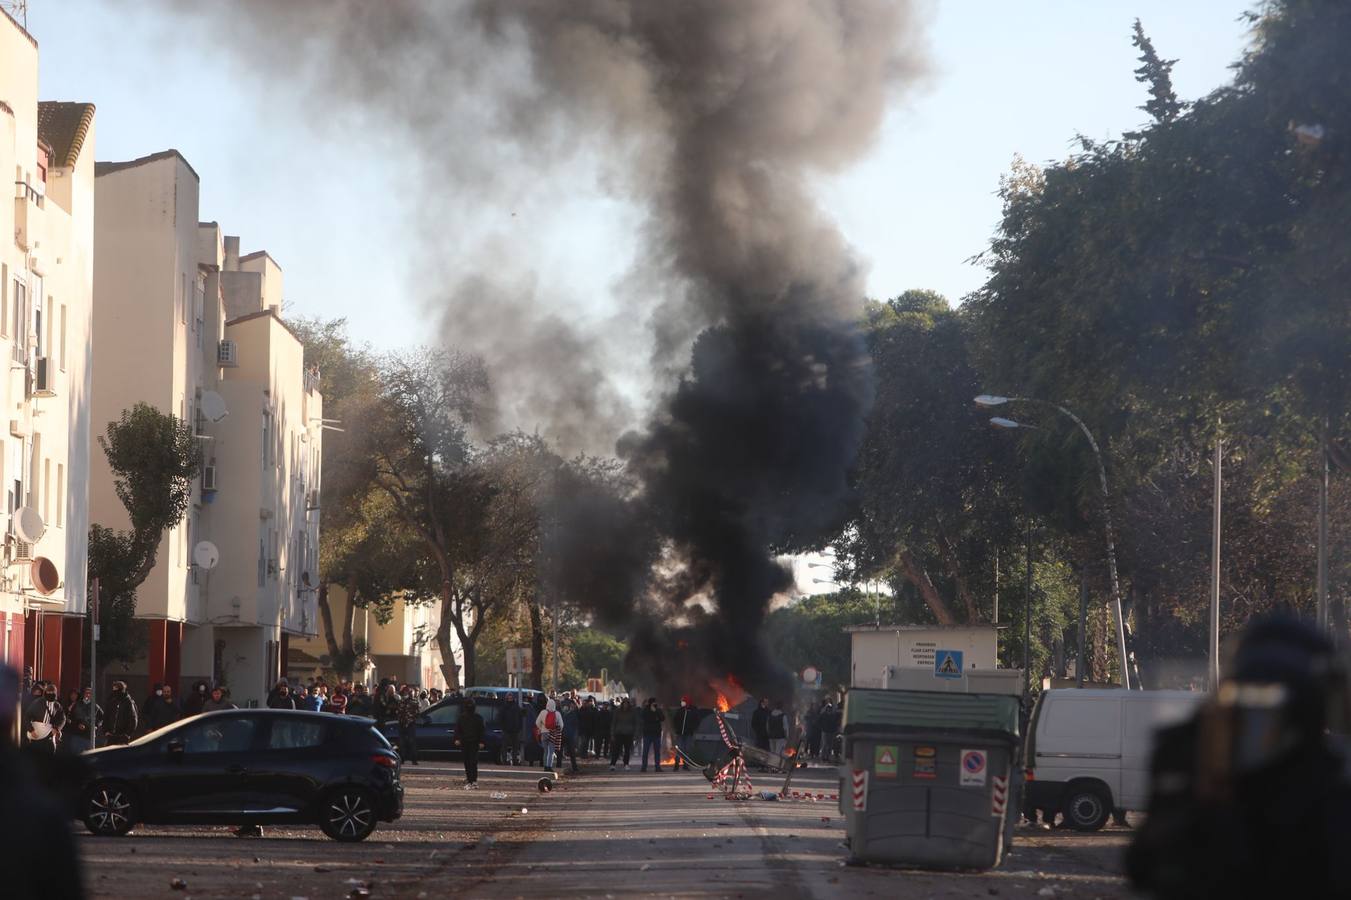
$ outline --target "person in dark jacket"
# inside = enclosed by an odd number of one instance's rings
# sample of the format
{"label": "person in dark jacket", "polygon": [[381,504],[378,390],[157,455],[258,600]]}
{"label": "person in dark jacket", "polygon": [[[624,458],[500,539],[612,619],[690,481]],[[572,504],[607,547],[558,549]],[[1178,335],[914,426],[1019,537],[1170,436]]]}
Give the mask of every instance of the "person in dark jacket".
{"label": "person in dark jacket", "polygon": [[293,710],[297,708],[295,699],[291,694],[289,685],[286,679],[281,679],[270,693],[267,699],[267,707],[274,709],[286,709]]}
{"label": "person in dark jacket", "polygon": [[215,685],[211,690],[208,698],[202,707],[202,712],[210,712],[235,709],[238,707],[226,698],[223,686],[219,685]]}
{"label": "person in dark jacket", "polygon": [[806,748],[805,753],[808,759],[816,759],[819,753],[821,738],[820,720],[821,716],[821,703],[813,702],[809,707],[804,718],[806,734]]}
{"label": "person in dark jacket", "polygon": [[651,696],[644,706],[641,715],[642,741],[641,772],[646,772],[648,756],[650,750],[656,772],[661,772],[661,743],[662,727],[665,720],[665,713],[660,708],[657,698]]}
{"label": "person in dark jacket", "polygon": [[183,707],[184,717],[201,713],[209,697],[209,686],[207,681],[199,680],[193,684],[188,696],[184,700]]}
{"label": "person in dark jacket", "polygon": [[611,729],[613,718],[613,702],[605,702],[598,707],[597,714],[596,728],[594,733],[595,751],[597,757],[603,760],[610,755],[611,735]]}
{"label": "person in dark jacket", "polygon": [[821,714],[822,746],[821,755],[823,759],[833,762],[838,762],[836,742],[838,734],[840,730],[842,717],[840,708],[830,701],[826,701]]}
{"label": "person in dark jacket", "polygon": [[485,724],[481,715],[477,713],[475,701],[471,698],[467,698],[462,703],[456,727],[456,742],[462,752],[465,771],[465,790],[477,790],[478,766],[478,758],[485,735]]}
{"label": "person in dark jacket", "polygon": [[577,760],[577,749],[579,729],[579,710],[574,698],[570,695],[564,697],[560,705],[560,711],[563,721],[563,752],[571,759],[571,771],[576,774],[579,770]]}
{"label": "person in dark jacket", "polygon": [[767,728],[771,752],[782,755],[786,748],[788,729],[788,720],[781,701],[776,700],[772,704],[767,724]]}
{"label": "person in dark jacket", "polygon": [[625,771],[629,769],[634,739],[640,727],[638,708],[634,707],[627,696],[621,700],[619,707],[613,711],[611,723],[611,743],[610,770],[615,772],[617,763],[622,753]]}
{"label": "person in dark jacket", "polygon": [[693,736],[701,717],[693,705],[689,696],[682,696],[679,709],[673,714],[672,729],[679,752],[675,762],[676,769],[689,770],[688,756],[692,751]]}
{"label": "person in dark jacket", "polygon": [[373,717],[373,705],[367,686],[363,683],[359,683],[354,686],[352,694],[346,700],[346,711],[349,715],[365,717]]}
{"label": "person in dark jacket", "polygon": [[62,731],[66,724],[66,713],[59,699],[55,683],[45,683],[42,696],[30,701],[26,710],[26,716],[28,723],[28,748],[34,752],[54,754],[60,742]]}
{"label": "person in dark jacket", "polygon": [[579,755],[585,759],[593,752],[592,746],[596,735],[598,715],[594,697],[588,696],[583,701],[578,711],[578,733]]}
{"label": "person in dark jacket", "polygon": [[411,685],[405,684],[402,690],[402,695],[395,714],[398,726],[399,738],[399,752],[405,761],[415,765],[420,765],[417,752],[417,722],[421,712],[420,700]]}
{"label": "person in dark jacket", "polygon": [[105,716],[104,726],[107,743],[113,745],[128,743],[139,730],[139,713],[135,704],[128,694],[125,682],[119,680],[112,683],[111,694]]}
{"label": "person in dark jacket", "polygon": [[67,712],[68,726],[65,733],[64,743],[67,749],[76,754],[92,748],[95,738],[101,736],[104,713],[101,707],[93,702],[92,689],[86,686],[80,693],[76,701]]}
{"label": "person in dark jacket", "polygon": [[509,699],[501,708],[499,714],[499,723],[503,733],[502,754],[502,764],[517,766],[524,762],[522,754],[522,731],[525,719],[524,712],[519,704],[519,695]]}
{"label": "person in dark jacket", "polygon": [[770,711],[768,701],[762,699],[752,715],[751,724],[751,730],[754,744],[758,749],[769,750],[769,735],[768,724]]}
{"label": "person in dark jacket", "polygon": [[382,682],[384,686],[373,702],[374,717],[380,726],[397,719],[400,700],[394,682]]}
{"label": "person in dark jacket", "polygon": [[142,724],[147,733],[153,731],[180,720],[184,716],[181,709],[174,698],[172,686],[168,684],[163,684],[153,699],[148,704],[142,715]]}

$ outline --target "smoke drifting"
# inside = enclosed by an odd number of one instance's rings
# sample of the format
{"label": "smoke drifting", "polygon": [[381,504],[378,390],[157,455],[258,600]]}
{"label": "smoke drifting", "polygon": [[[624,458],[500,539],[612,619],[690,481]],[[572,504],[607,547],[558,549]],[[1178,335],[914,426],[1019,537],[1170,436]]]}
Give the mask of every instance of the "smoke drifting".
{"label": "smoke drifting", "polygon": [[[700,0],[623,3],[610,0],[451,3],[256,3],[230,18],[249,30],[248,41],[308,73],[308,83],[383,121],[400,121],[428,168],[456,171],[452,186],[511,193],[511,176],[587,148],[602,155],[606,187],[645,208],[641,262],[625,284],[644,291],[632,308],[651,329],[651,370],[680,376],[660,394],[647,425],[622,436],[617,449],[640,487],[627,503],[600,503],[582,488],[558,510],[557,587],[606,622],[643,622],[632,659],[668,689],[731,673],[754,691],[769,690],[775,671],[757,637],[772,598],[793,583],[774,555],[817,546],[839,523],[847,496],[846,478],[873,398],[871,373],[858,325],[864,291],[861,266],[810,197],[809,179],[853,162],[874,140],[889,99],[923,70],[918,17],[911,3],[876,0]],[[627,413],[589,336],[531,305],[497,305],[499,277],[476,275],[451,291],[444,322],[447,342],[490,354],[487,361],[525,409],[550,405],[560,433],[603,433]],[[486,158],[483,135],[509,138],[510,156]]]}

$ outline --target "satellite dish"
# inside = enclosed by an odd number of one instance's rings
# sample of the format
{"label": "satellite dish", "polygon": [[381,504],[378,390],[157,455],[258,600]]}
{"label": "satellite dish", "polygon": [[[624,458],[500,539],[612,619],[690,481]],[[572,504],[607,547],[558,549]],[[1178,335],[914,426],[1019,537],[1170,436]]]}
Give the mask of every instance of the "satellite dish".
{"label": "satellite dish", "polygon": [[206,419],[214,423],[220,421],[228,415],[228,409],[222,396],[217,392],[208,390],[204,392],[198,402],[198,407]]}
{"label": "satellite dish", "polygon": [[193,552],[193,559],[195,564],[202,569],[209,570],[215,568],[219,561],[219,550],[213,542],[203,540],[195,545]]}
{"label": "satellite dish", "polygon": [[34,544],[40,540],[45,531],[45,524],[41,516],[34,508],[25,506],[18,509],[13,515],[14,526],[21,540],[30,544]]}
{"label": "satellite dish", "polygon": [[38,557],[33,559],[30,568],[30,575],[35,588],[38,592],[44,595],[51,595],[60,586],[60,576],[56,565],[49,559],[45,557]]}

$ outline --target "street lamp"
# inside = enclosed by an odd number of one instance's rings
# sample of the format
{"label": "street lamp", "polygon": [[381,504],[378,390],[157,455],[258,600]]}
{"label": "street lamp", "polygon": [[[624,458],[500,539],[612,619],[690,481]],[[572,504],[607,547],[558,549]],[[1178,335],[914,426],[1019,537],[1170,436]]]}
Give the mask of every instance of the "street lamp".
{"label": "street lamp", "polygon": [[[1110,497],[1102,454],[1094,436],[1082,420],[1068,409],[1058,404],[1033,398],[981,394],[973,399],[977,405],[986,408],[998,407],[1013,402],[1033,403],[1051,408],[1073,421],[1089,443],[1096,461],[1102,498],[1106,544],[1119,655],[1121,666],[1121,680],[1123,687],[1130,689],[1129,664],[1125,643],[1124,625],[1114,544],[1114,532],[1111,515]],[[1013,420],[995,416],[990,420],[992,425],[1003,428],[1031,428]]]}

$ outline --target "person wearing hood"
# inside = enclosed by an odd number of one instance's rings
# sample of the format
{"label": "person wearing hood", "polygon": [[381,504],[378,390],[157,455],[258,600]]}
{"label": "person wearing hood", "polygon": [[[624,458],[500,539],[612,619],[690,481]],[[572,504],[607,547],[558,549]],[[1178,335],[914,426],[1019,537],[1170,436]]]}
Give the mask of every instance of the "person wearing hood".
{"label": "person wearing hood", "polygon": [[126,682],[118,680],[112,683],[110,696],[104,722],[106,741],[109,745],[127,744],[139,730],[139,713],[135,703],[128,695]]}
{"label": "person wearing hood", "polygon": [[73,752],[79,753],[92,748],[96,739],[101,733],[104,716],[103,709],[93,702],[92,688],[86,686],[80,693],[68,714],[69,726],[66,731],[65,746]]}
{"label": "person wearing hood", "polygon": [[655,771],[661,773],[662,731],[666,716],[656,697],[650,697],[644,706],[641,713],[642,743],[640,771],[645,773],[650,750]]}
{"label": "person wearing hood", "polygon": [[618,707],[614,709],[611,720],[611,742],[610,771],[615,771],[617,762],[622,754],[625,770],[629,770],[634,739],[638,732],[639,724],[639,712],[628,697],[624,697]]}
{"label": "person wearing hood", "polygon": [[694,707],[688,695],[681,697],[679,709],[673,715],[672,728],[676,744],[679,751],[674,765],[677,770],[689,770],[689,757],[693,747],[693,737],[700,719],[698,712]]}
{"label": "person wearing hood", "polygon": [[751,718],[751,732],[754,739],[754,744],[758,749],[769,750],[769,744],[768,721],[770,712],[768,699],[761,699]]}
{"label": "person wearing hood", "polygon": [[56,686],[49,682],[44,685],[42,695],[32,700],[26,709],[28,746],[37,753],[54,754],[61,739],[63,729],[66,725],[67,717],[59,699]]}
{"label": "person wearing hood", "polygon": [[571,762],[571,771],[576,774],[579,770],[577,762],[577,746],[579,738],[579,710],[575,699],[570,695],[564,697],[560,705],[560,713],[563,719],[563,750]]}
{"label": "person wearing hood", "polygon": [[561,756],[563,736],[563,722],[554,699],[548,699],[544,710],[537,715],[535,725],[544,753],[543,765],[546,771],[552,771],[557,757]]}
{"label": "person wearing hood", "polygon": [[775,700],[771,705],[771,709],[767,722],[767,728],[771,752],[782,755],[786,748],[788,728],[787,716],[785,712],[781,701]]}
{"label": "person wearing hood", "polygon": [[174,698],[172,685],[168,684],[159,685],[156,695],[144,711],[143,720],[143,726],[147,732],[151,732],[180,720],[183,716],[182,710]]}
{"label": "person wearing hood", "polygon": [[499,710],[498,723],[503,733],[502,750],[502,764],[516,766],[524,763],[522,744],[522,732],[525,722],[525,710],[520,706],[519,691],[509,697]]}
{"label": "person wearing hood", "polygon": [[235,709],[238,707],[226,698],[224,688],[220,685],[215,685],[210,691],[208,699],[202,706],[202,712],[210,712]]}
{"label": "person wearing hood", "polygon": [[183,707],[184,717],[201,713],[209,697],[209,683],[204,680],[198,680],[193,685],[187,697],[184,698]]}
{"label": "person wearing hood", "polygon": [[462,703],[455,730],[455,741],[462,753],[465,772],[465,790],[477,790],[478,766],[478,759],[485,733],[485,724],[481,715],[477,713],[475,701],[471,698],[466,698]]}

